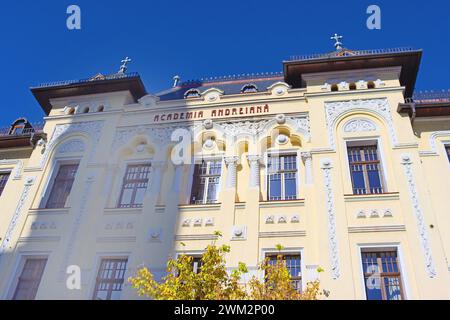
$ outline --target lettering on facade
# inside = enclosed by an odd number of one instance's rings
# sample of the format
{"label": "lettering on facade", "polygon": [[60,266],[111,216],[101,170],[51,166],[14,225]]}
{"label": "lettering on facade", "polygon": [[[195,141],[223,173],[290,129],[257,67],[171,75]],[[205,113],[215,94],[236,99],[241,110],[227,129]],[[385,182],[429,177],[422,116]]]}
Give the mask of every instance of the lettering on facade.
{"label": "lettering on facade", "polygon": [[[233,116],[265,114],[270,112],[270,108],[268,104],[262,106],[238,107],[215,109],[211,110],[210,118],[214,118],[227,117]],[[196,120],[203,119],[205,115],[204,111],[193,111],[191,112],[185,112],[167,113],[159,114],[155,115],[153,121],[156,122],[163,122],[185,120]]]}

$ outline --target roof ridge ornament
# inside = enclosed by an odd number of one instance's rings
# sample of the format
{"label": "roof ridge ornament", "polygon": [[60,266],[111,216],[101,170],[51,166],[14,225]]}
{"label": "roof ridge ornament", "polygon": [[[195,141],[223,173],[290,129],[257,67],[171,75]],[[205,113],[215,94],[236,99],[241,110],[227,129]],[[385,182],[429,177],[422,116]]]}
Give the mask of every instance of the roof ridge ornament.
{"label": "roof ridge ornament", "polygon": [[120,68],[118,72],[120,74],[124,74],[127,70],[127,65],[129,62],[133,62],[132,61],[128,56],[123,60],[121,61],[122,65],[121,64]]}
{"label": "roof ridge ornament", "polygon": [[335,40],[335,44],[334,45],[337,51],[338,50],[342,50],[343,48],[343,43],[339,40],[343,39],[343,36],[339,35],[336,33],[335,32],[334,36],[331,37],[331,40]]}

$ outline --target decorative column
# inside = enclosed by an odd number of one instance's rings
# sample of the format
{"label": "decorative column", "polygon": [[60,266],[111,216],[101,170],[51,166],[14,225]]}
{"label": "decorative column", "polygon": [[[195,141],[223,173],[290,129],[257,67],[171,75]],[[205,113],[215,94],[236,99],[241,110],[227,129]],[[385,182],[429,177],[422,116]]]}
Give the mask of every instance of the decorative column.
{"label": "decorative column", "polygon": [[426,270],[430,278],[433,278],[437,276],[437,273],[434,264],[431,250],[428,238],[428,234],[426,229],[426,225],[423,212],[421,206],[418,192],[412,169],[412,162],[410,154],[403,154],[401,158],[403,162],[401,162],[404,167],[406,177],[413,209],[419,234],[426,266]]}
{"label": "decorative column", "polygon": [[0,246],[0,256],[9,248],[13,245],[11,241],[13,237],[15,229],[24,207],[28,198],[30,194],[30,190],[34,184],[36,179],[35,177],[25,177],[25,184],[17,206],[14,212],[13,216],[7,229],[3,240]]}
{"label": "decorative column", "polygon": [[156,161],[151,163],[152,170],[151,181],[150,179],[151,186],[152,187],[147,189],[153,192],[159,192],[160,190],[162,178],[162,174],[164,170],[166,165],[166,161]]}
{"label": "decorative column", "polygon": [[260,187],[260,164],[261,156],[259,155],[248,155],[247,158],[250,164],[250,187]]}
{"label": "decorative column", "polygon": [[171,190],[175,193],[179,193],[181,187],[182,181],[184,165],[176,165],[174,166],[175,170],[174,177],[172,184]]}
{"label": "decorative column", "polygon": [[340,277],[339,255],[338,250],[338,244],[336,230],[336,217],[334,199],[332,187],[332,176],[331,178],[332,161],[329,159],[322,159],[321,164],[321,168],[324,174],[325,192],[326,208],[328,220],[328,232],[330,252],[330,256],[332,273],[333,279],[336,279]]}
{"label": "decorative column", "polygon": [[301,155],[303,161],[305,165],[305,184],[309,185],[313,183],[312,172],[312,156],[311,152],[302,152]]}
{"label": "decorative column", "polygon": [[227,181],[226,186],[228,188],[234,188],[236,187],[237,163],[239,158],[236,156],[231,156],[229,157],[225,157],[225,159],[224,159],[228,169]]}

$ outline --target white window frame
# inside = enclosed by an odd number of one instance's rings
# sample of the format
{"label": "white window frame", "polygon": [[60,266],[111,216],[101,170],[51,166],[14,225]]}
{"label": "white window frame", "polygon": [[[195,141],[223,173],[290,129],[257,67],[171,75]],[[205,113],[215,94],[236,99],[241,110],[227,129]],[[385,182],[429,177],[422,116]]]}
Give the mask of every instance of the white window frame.
{"label": "white window frame", "polygon": [[[380,159],[381,168],[382,172],[380,177],[383,188],[383,193],[388,193],[392,187],[388,185],[389,178],[387,169],[386,164],[386,159],[383,150],[382,140],[380,136],[375,136],[371,137],[351,138],[343,138],[344,142],[343,146],[344,148],[345,162],[347,170],[346,169],[347,175],[347,181],[350,181],[351,192],[349,193],[353,194],[353,185],[349,161],[348,156],[348,144],[354,142],[355,142],[359,145],[365,142],[369,143],[372,142],[372,143],[376,141],[377,149]],[[365,195],[371,195],[370,193]]]}
{"label": "white window frame", "polygon": [[175,260],[179,258],[179,257],[183,255],[193,257],[202,257],[205,252],[204,250],[189,250],[187,251],[179,251],[175,252],[174,256],[173,256]]}
{"label": "white window frame", "polygon": [[[224,171],[225,163],[223,154],[220,155],[216,155],[198,156],[195,157],[190,169],[189,187],[186,204],[191,205],[196,205],[191,203],[192,197],[192,192],[193,182],[195,171],[195,165],[201,164],[202,161],[221,161],[221,169],[219,181],[218,186],[216,199],[213,204],[218,204],[219,197],[222,187],[222,179]],[[207,204],[205,194],[207,195],[208,189],[206,183],[204,193],[203,203],[197,205]]]}
{"label": "white window frame", "polygon": [[8,288],[4,294],[3,297],[4,300],[12,300],[18,284],[20,275],[21,275],[24,266],[27,259],[42,259],[47,258],[47,263],[44,269],[43,276],[42,274],[40,285],[37,292],[36,291],[36,296],[38,296],[41,287],[42,281],[45,277],[47,271],[50,259],[50,253],[52,252],[46,251],[38,252],[19,252],[18,256],[16,259],[13,269],[12,275],[6,288]]}
{"label": "white window frame", "polygon": [[[289,248],[284,248],[280,251],[274,248],[265,248],[261,249],[260,260],[260,261],[264,261],[265,258],[266,260],[267,255],[276,255],[274,254],[288,255],[299,254],[300,256],[301,264],[301,276],[302,288],[302,292],[305,292],[307,285],[306,270],[306,266],[304,256],[304,248],[302,247],[287,247]],[[264,275],[262,272],[260,276],[260,281],[264,281]]]}
{"label": "white window frame", "polygon": [[79,177],[80,168],[82,163],[82,158],[78,157],[71,157],[67,158],[56,158],[52,163],[50,171],[51,172],[47,179],[43,189],[44,190],[43,195],[40,199],[39,209],[45,209],[55,182],[56,177],[62,165],[71,165],[78,164],[78,168],[72,187],[71,191],[69,195],[66,200],[64,208],[58,208],[61,209],[66,209],[71,202],[72,192],[78,181]]}
{"label": "white window frame", "polygon": [[130,275],[131,256],[131,252],[104,252],[102,253],[97,253],[95,259],[95,268],[91,278],[90,284],[90,288],[87,292],[86,300],[90,300],[93,301],[93,299],[96,287],[96,281],[101,265],[102,260],[107,259],[127,259],[127,263],[126,270],[124,276],[124,281],[123,286],[118,299],[116,300],[122,300],[122,295],[127,285],[127,280]]}
{"label": "white window frame", "polygon": [[361,282],[363,296],[362,299],[367,301],[367,295],[365,283],[364,272],[362,262],[362,250],[367,249],[384,250],[388,251],[393,249],[397,249],[397,256],[400,264],[401,278],[402,284],[404,288],[404,301],[409,299],[410,292],[408,278],[406,270],[406,266],[401,246],[401,244],[397,242],[388,242],[386,243],[381,243],[371,244],[367,243],[361,244],[357,244],[358,255],[359,273],[359,277]]}
{"label": "white window frame", "polygon": [[7,190],[7,186],[8,186],[12,178],[13,171],[14,169],[7,168],[4,168],[0,169],[0,174],[9,174],[8,181],[7,179],[6,183],[4,187],[4,190],[2,194],[0,194],[0,199],[5,191]]}
{"label": "white window frame", "polygon": [[[265,174],[264,175],[264,185],[263,189],[265,194],[266,200],[269,201],[269,188],[268,190],[269,173],[268,166],[269,156],[283,156],[296,155],[296,163],[297,167],[296,178],[296,196],[296,200],[300,199],[300,190],[301,184],[300,180],[301,160],[301,150],[291,148],[287,149],[277,149],[269,148],[264,154]],[[271,201],[277,201],[276,199]],[[279,200],[282,201],[287,201],[285,200]],[[281,187],[284,189],[284,186]]]}
{"label": "white window frame", "polygon": [[[122,192],[123,184],[123,180],[127,170],[128,166],[146,164],[150,164],[150,172],[146,192],[151,188],[154,180],[154,167],[153,163],[154,161],[152,157],[151,158],[135,159],[131,159],[126,161],[122,163],[120,170],[120,176],[118,176],[119,187],[114,198],[114,202],[113,207],[123,209],[131,209],[129,208],[120,208],[119,205],[120,199]],[[133,209],[140,209],[138,208],[130,208]],[[145,195],[144,197],[144,203],[145,201]]]}
{"label": "white window frame", "polygon": [[443,140],[442,143],[442,151],[446,161],[447,161],[449,170],[450,170],[450,160],[447,154],[446,148],[449,147],[450,147],[450,140]]}

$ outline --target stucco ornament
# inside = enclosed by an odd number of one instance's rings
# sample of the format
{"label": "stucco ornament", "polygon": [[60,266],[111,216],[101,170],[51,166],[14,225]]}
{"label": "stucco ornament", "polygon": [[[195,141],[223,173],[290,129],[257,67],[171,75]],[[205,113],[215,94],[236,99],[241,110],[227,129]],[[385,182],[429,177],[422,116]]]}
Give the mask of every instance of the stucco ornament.
{"label": "stucco ornament", "polygon": [[85,145],[83,141],[79,139],[75,139],[66,142],[59,147],[57,153],[61,154],[72,153],[80,153],[85,151]]}
{"label": "stucco ornament", "polygon": [[23,190],[18,203],[16,207],[13,215],[0,246],[0,257],[9,246],[11,242],[17,224],[23,210],[25,204],[30,194],[30,191],[35,182],[36,178],[34,177],[27,177],[25,180],[25,184]]}
{"label": "stucco ornament", "polygon": [[280,114],[275,117],[277,122],[277,124],[281,125],[286,123],[286,116],[284,114]]}
{"label": "stucco ornament", "polygon": [[91,138],[93,146],[89,155],[89,160],[91,160],[97,148],[96,147],[99,141],[101,132],[105,121],[91,121],[87,122],[73,123],[57,125],[55,128],[51,138],[46,147],[40,163],[41,168],[45,165],[50,153],[54,148],[62,139],[70,134],[74,134],[79,133],[88,135]]}
{"label": "stucco ornament", "polygon": [[364,132],[376,131],[377,129],[376,125],[371,121],[366,119],[352,119],[345,124],[343,129],[345,133]]}
{"label": "stucco ornament", "polygon": [[393,144],[397,145],[397,138],[393,123],[393,120],[390,108],[387,99],[383,98],[381,99],[352,100],[333,102],[326,102],[325,105],[326,120],[329,142],[332,149],[334,150],[336,146],[334,131],[336,123],[341,116],[348,113],[358,111],[368,111],[377,115],[383,119],[387,127],[390,138]]}
{"label": "stucco ornament", "polygon": [[333,278],[336,279],[340,277],[339,255],[338,250],[338,244],[336,228],[336,216],[335,209],[333,192],[332,187],[332,174],[331,176],[332,163],[330,159],[322,159],[321,164],[321,168],[323,172],[325,185],[325,193],[326,209],[328,221],[328,231],[330,252],[331,268]]}
{"label": "stucco ornament", "polygon": [[411,155],[407,154],[403,154],[401,157],[401,162],[404,168],[406,178],[413,209],[419,234],[420,240],[422,246],[427,273],[430,278],[433,278],[437,276],[437,273],[434,264],[431,249],[428,238],[428,234],[426,229],[426,225],[424,215],[422,210],[415,180],[413,172]]}
{"label": "stucco ornament", "polygon": [[204,129],[209,130],[213,129],[214,124],[212,120],[210,119],[208,119],[204,121],[203,124]]}
{"label": "stucco ornament", "polygon": [[234,226],[232,230],[232,240],[245,240],[246,236],[246,227],[244,226]]}
{"label": "stucco ornament", "polygon": [[282,145],[287,144],[289,141],[289,137],[283,134],[281,134],[277,136],[276,141],[277,144]]}

